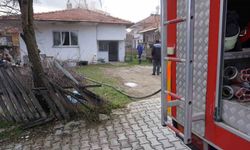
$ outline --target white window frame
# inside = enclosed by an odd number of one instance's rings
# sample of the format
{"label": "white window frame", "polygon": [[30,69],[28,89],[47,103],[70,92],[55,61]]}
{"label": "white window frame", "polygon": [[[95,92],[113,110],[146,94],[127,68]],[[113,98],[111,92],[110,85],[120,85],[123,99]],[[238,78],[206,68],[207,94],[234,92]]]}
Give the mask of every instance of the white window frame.
{"label": "white window frame", "polygon": [[[61,31],[56,30],[54,31],[52,31],[52,39],[53,43],[52,41],[53,46],[51,47],[66,47],[64,48],[73,47],[79,47],[79,35],[78,37],[79,33],[78,35],[79,32],[74,30],[69,31],[65,30],[59,30]],[[69,45],[62,45],[63,41],[62,40],[62,33],[64,32],[68,32],[69,34]],[[54,33],[55,33],[58,32],[60,33],[60,45],[54,45]],[[72,45],[71,42],[71,33],[74,32],[77,34],[77,45]]]}

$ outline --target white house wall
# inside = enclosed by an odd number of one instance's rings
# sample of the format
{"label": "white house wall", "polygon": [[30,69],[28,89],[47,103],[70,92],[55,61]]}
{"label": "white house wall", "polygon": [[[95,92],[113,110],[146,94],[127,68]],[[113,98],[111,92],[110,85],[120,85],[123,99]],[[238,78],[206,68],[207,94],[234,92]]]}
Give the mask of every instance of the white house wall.
{"label": "white house wall", "polygon": [[[36,35],[38,46],[41,51],[41,54],[45,54],[48,56],[52,56],[58,59],[63,60],[86,60],[91,63],[98,58],[98,55],[101,55],[101,57],[106,57],[103,59],[108,60],[108,54],[102,54],[98,52],[98,40],[106,40],[119,41],[119,61],[124,61],[125,49],[125,43],[124,41],[126,37],[126,27],[119,25],[99,25],[95,24],[67,23],[58,23],[54,24],[50,23],[39,23],[36,28]],[[75,47],[53,47],[53,31],[78,31],[78,42],[79,46]],[[26,47],[23,40],[20,40],[21,57],[23,58],[24,55],[27,55]]]}
{"label": "white house wall", "polygon": [[[118,50],[118,57],[119,61],[123,62],[125,58],[125,48],[126,30],[126,26],[122,25],[114,25],[102,24],[97,26],[97,40],[100,41],[117,41],[119,43]],[[98,57],[100,59],[105,59],[105,61],[109,59],[104,58],[106,57],[104,56],[108,56],[108,52],[98,52],[97,58]]]}

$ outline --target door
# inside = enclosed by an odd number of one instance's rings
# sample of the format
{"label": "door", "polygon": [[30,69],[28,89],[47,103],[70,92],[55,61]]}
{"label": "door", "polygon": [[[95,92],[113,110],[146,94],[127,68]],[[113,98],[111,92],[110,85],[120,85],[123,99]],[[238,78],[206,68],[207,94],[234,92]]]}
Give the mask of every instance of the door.
{"label": "door", "polygon": [[116,41],[110,41],[109,44],[109,61],[118,61],[118,42]]}

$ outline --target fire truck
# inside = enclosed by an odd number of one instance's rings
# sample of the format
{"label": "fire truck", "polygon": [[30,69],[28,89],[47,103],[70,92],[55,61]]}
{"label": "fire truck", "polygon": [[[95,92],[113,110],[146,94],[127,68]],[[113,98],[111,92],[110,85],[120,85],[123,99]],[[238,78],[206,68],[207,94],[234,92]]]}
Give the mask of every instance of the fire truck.
{"label": "fire truck", "polygon": [[250,69],[250,0],[161,0],[161,30],[162,52],[162,69],[161,116],[162,125],[170,128],[183,140],[185,144],[189,144],[199,149],[205,149],[246,150],[250,149]]}

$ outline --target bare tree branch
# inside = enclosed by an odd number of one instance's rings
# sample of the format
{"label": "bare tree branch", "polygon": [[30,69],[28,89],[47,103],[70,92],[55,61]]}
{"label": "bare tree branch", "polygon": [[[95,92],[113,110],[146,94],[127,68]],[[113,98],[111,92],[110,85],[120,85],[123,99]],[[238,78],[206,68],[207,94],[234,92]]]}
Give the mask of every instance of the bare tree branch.
{"label": "bare tree branch", "polygon": [[19,1],[15,0],[3,0],[1,1],[0,2],[0,9],[1,13],[9,15],[18,14],[20,14],[20,11],[18,6],[19,6],[17,2]]}

